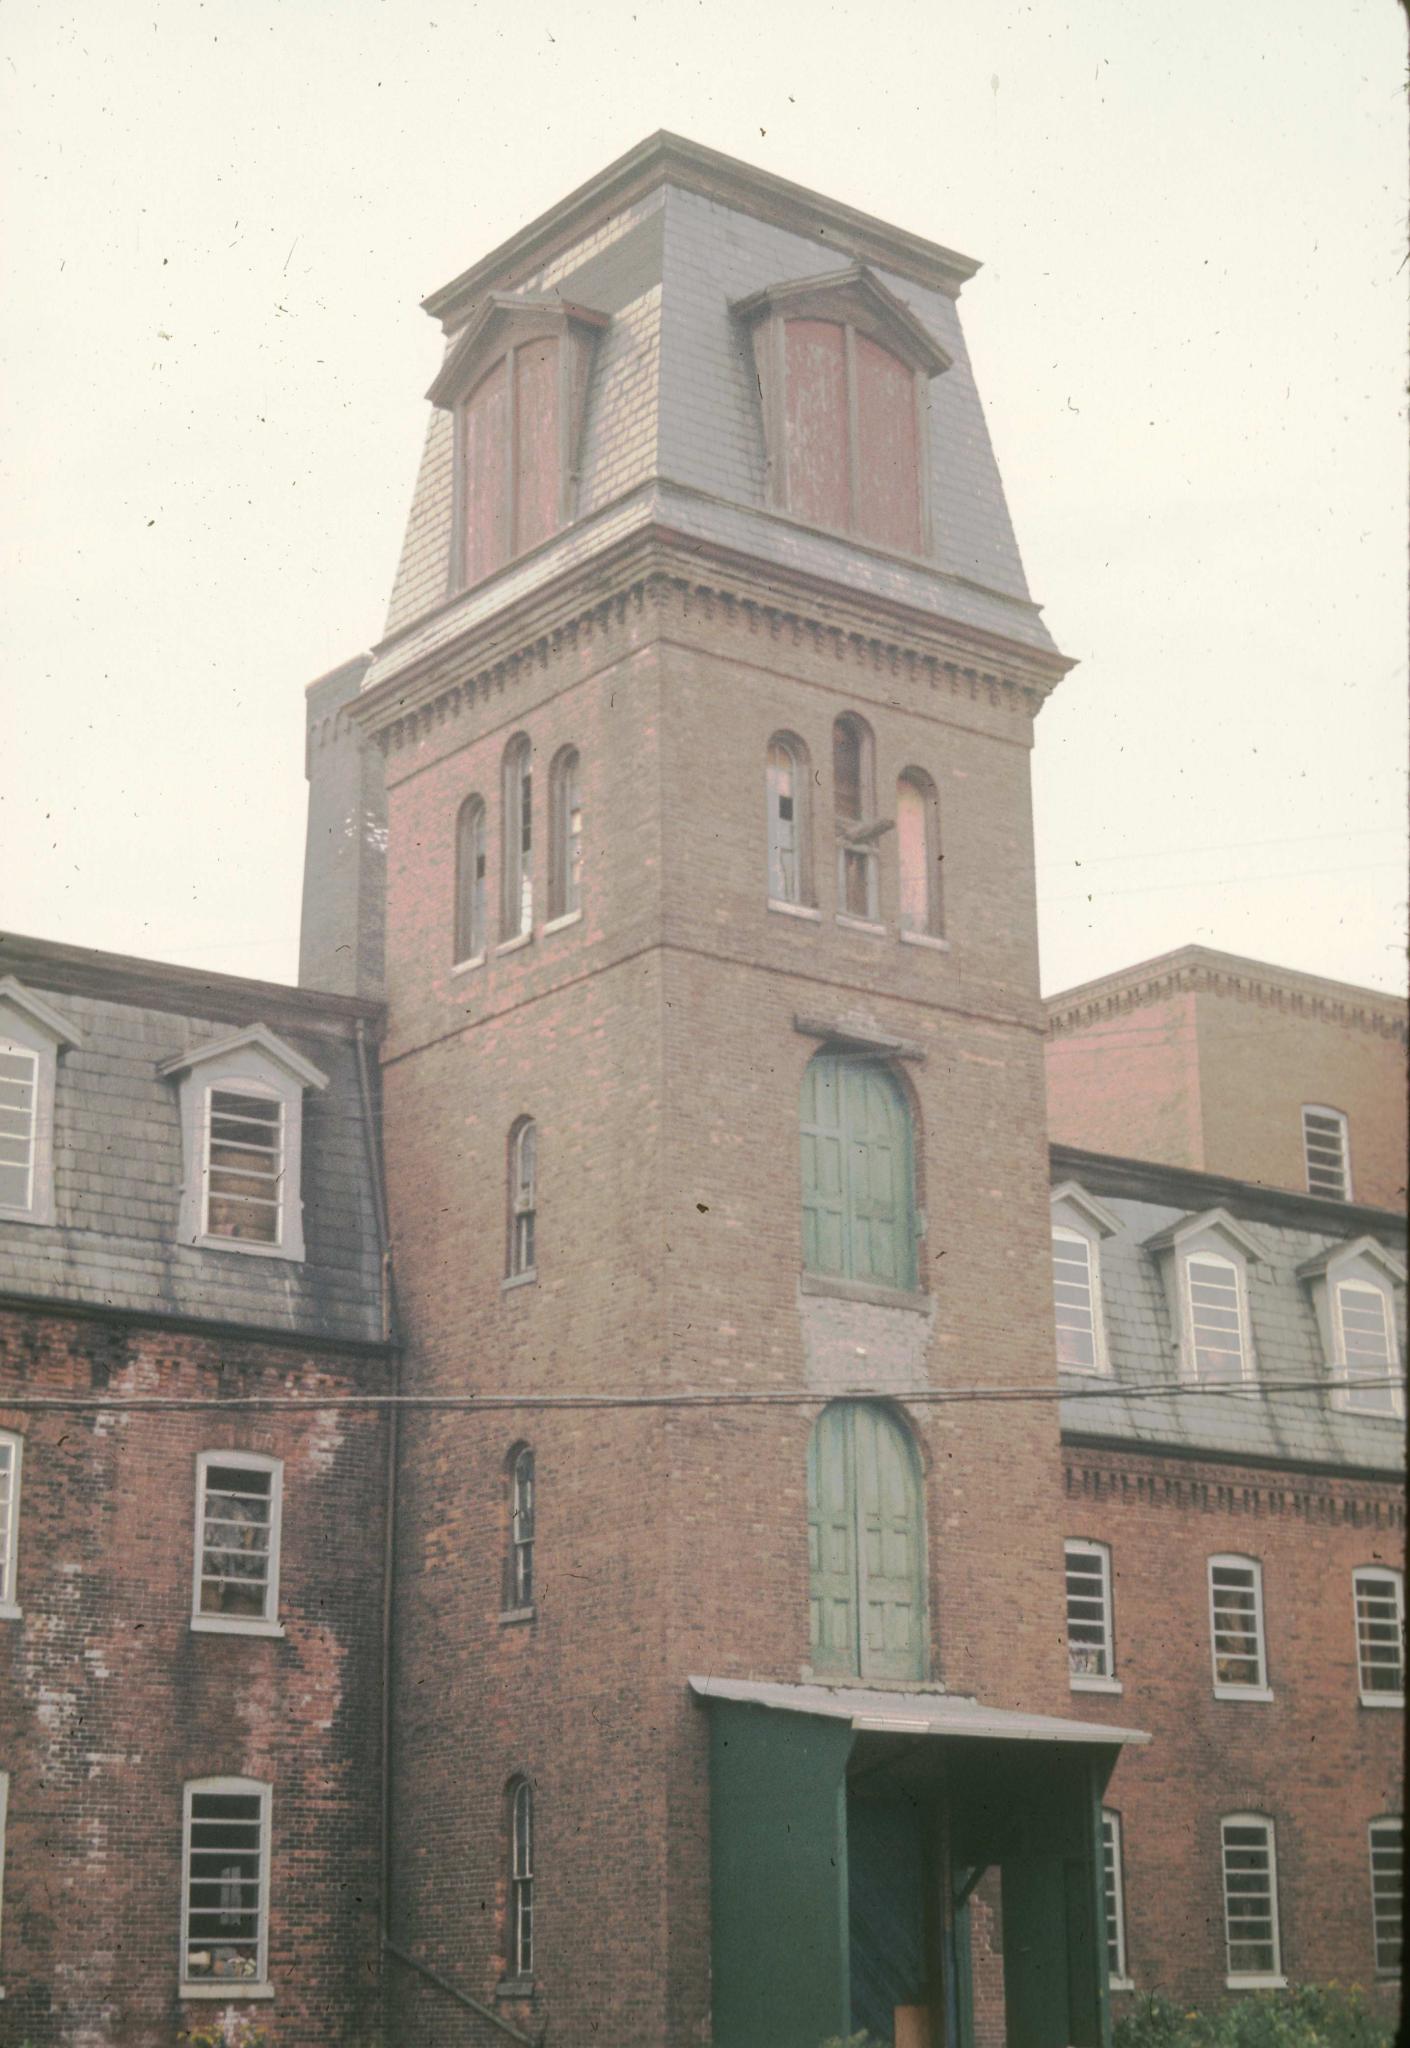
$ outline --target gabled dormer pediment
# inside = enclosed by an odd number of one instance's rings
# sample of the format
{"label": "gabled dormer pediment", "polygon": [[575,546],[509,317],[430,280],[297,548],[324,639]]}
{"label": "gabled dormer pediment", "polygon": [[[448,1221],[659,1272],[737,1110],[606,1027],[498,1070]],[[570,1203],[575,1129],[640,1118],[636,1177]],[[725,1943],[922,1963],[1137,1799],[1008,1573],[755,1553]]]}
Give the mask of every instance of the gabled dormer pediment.
{"label": "gabled dormer pediment", "polygon": [[1228,1210],[1220,1206],[1206,1211],[1188,1215],[1145,1240],[1145,1248],[1155,1254],[1193,1249],[1206,1239],[1218,1247],[1248,1260],[1263,1261],[1263,1248],[1249,1230],[1235,1219]]}
{"label": "gabled dormer pediment", "polygon": [[285,1076],[307,1087],[322,1090],[328,1086],[328,1076],[265,1025],[255,1024],[219,1040],[187,1049],[161,1062],[157,1071],[166,1078],[217,1066],[234,1070],[253,1070],[261,1061],[268,1062]]}
{"label": "gabled dormer pediment", "polygon": [[1117,1234],[1121,1227],[1119,1219],[1104,1205],[1073,1180],[1067,1180],[1051,1189],[1050,1201],[1054,1224],[1065,1224],[1091,1234],[1100,1239]]}
{"label": "gabled dormer pediment", "polygon": [[13,976],[0,977],[0,1033],[4,1030],[8,1015],[24,1022],[31,1030],[39,1032],[56,1049],[82,1046],[82,1036],[60,1012],[33,991],[27,988]]}
{"label": "gabled dormer pediment", "polygon": [[868,336],[915,371],[931,378],[951,368],[952,359],[916,315],[863,265],[854,263],[841,271],[775,283],[732,303],[732,314],[749,325],[772,314],[786,319],[828,320],[847,324]]}
{"label": "gabled dormer pediment", "polygon": [[451,411],[475,386],[483,375],[508,349],[550,339],[576,338],[585,345],[610,322],[609,314],[550,295],[543,296],[491,293],[481,303],[450,350],[427,395],[432,405]]}
{"label": "gabled dormer pediment", "polygon": [[1406,1279],[1406,1267],[1403,1261],[1371,1235],[1364,1235],[1353,1240],[1332,1244],[1298,1266],[1297,1277],[1304,1282],[1326,1279],[1339,1269],[1353,1266],[1362,1261],[1379,1271],[1392,1283],[1403,1284]]}

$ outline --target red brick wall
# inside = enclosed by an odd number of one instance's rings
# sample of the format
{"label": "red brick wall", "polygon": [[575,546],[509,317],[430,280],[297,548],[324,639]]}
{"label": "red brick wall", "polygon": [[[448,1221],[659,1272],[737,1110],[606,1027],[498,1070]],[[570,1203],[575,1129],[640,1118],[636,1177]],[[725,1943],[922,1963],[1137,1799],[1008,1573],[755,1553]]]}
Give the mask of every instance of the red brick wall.
{"label": "red brick wall", "polygon": [[1053,1034],[1045,1048],[1048,1130],[1050,1142],[1201,1170],[1208,1167],[1201,1100],[1201,1047],[1196,1034],[1196,996],[1185,992],[1130,1010],[1080,1029]]}
{"label": "red brick wall", "polygon": [[[377,1866],[381,1515],[385,1481],[382,1419],[375,1413],[23,1413],[0,1401],[0,1425],[25,1437],[17,1580],[22,1619],[0,1621],[0,1764],[10,1775],[0,1975],[6,2040],[17,2043],[169,2048],[182,2029],[215,2020],[223,2003],[178,2003],[183,1783],[195,1777],[237,1774],[273,1783],[270,1957],[276,1997],[242,2006],[273,2043],[302,2048],[361,2048],[378,2019]],[[208,1339],[53,1315],[0,1314],[0,1386],[25,1393],[195,1396],[361,1392],[380,1383],[381,1366],[288,1345]],[[258,1450],[285,1460],[279,1640],[191,1632],[196,1454],[210,1448]]]}
{"label": "red brick wall", "polygon": [[[1254,1810],[1275,1820],[1284,1972],[1290,1980],[1374,1984],[1366,1828],[1371,1819],[1401,1811],[1403,1713],[1359,1705],[1351,1584],[1356,1566],[1403,1562],[1404,1516],[1397,1486],[1068,1448],[1061,1537],[1097,1540],[1112,1547],[1117,1675],[1124,1694],[1073,1693],[1071,1708],[1085,1718],[1145,1729],[1154,1737],[1149,1747],[1124,1752],[1105,1799],[1122,1814],[1129,1972],[1138,1993],[1156,1990],[1189,2005],[1219,2002],[1226,1995],[1219,1817]],[[1262,1564],[1270,1703],[1215,1700],[1212,1689],[1206,1559],[1221,1551],[1253,1556]],[[1393,2000],[1399,1984],[1377,1986],[1378,1998]]]}

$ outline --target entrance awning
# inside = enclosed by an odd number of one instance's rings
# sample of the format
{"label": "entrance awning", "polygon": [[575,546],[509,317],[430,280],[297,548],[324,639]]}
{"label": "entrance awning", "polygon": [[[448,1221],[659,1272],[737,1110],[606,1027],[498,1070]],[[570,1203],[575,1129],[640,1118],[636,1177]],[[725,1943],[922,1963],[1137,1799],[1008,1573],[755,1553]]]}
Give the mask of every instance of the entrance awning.
{"label": "entrance awning", "polygon": [[691,1691],[702,1700],[719,1700],[844,1721],[858,1734],[886,1734],[1035,1742],[1057,1742],[1114,1747],[1146,1744],[1151,1738],[1146,1732],[1094,1723],[986,1707],[971,1698],[943,1693],[911,1693],[846,1686],[690,1677]]}

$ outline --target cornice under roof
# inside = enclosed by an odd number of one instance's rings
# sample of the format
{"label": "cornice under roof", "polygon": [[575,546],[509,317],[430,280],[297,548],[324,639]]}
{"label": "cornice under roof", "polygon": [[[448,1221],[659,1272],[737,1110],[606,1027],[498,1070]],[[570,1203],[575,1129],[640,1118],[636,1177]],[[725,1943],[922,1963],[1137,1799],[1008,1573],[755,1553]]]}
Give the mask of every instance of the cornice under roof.
{"label": "cornice under roof", "polygon": [[1044,1000],[1049,1032],[1055,1035],[1079,1029],[1092,1022],[1139,1007],[1152,1000],[1183,992],[1215,993],[1333,1017],[1338,1021],[1386,1035],[1406,1036],[1407,1008],[1405,1000],[1389,993],[1337,981],[1192,944],[1064,991]]}

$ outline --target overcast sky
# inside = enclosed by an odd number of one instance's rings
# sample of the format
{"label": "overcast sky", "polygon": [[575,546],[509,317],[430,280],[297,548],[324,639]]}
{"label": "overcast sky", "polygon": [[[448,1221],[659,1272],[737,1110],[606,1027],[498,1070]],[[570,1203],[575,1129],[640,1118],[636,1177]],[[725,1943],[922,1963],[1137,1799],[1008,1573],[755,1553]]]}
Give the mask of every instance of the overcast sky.
{"label": "overcast sky", "polygon": [[1405,908],[1405,47],[1393,0],[1044,0],[805,0],[88,0],[7,0],[0,17],[4,310],[0,317],[3,609],[0,649],[0,918],[10,929],[244,974],[294,978],[304,816],[302,686],[379,636],[421,442],[440,335],[417,301],[650,131],[666,126],[983,260],[960,308],[1030,581],[1061,647],[1081,662],[1038,719],[1035,781],[1045,989],[1054,990],[1191,940],[1384,988],[1401,986]]}

